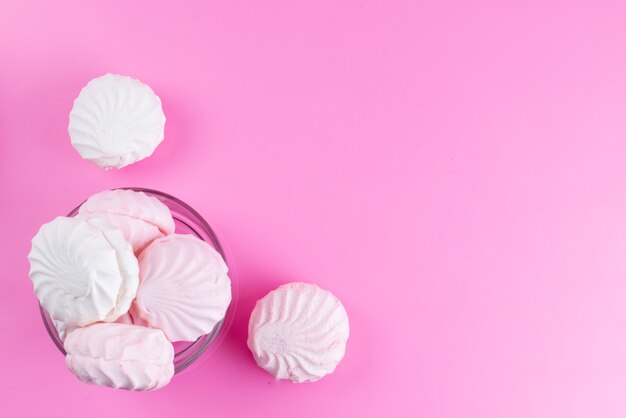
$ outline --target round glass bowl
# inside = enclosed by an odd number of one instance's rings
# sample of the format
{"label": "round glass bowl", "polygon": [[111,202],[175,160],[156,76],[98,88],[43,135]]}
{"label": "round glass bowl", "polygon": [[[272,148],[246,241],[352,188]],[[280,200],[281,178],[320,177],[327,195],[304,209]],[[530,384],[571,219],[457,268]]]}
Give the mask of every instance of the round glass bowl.
{"label": "round glass bowl", "polygon": [[[143,192],[156,198],[167,206],[170,210],[175,222],[175,233],[192,234],[213,246],[221,255],[228,264],[223,248],[214,232],[207,222],[190,206],[178,199],[165,193],[149,189],[129,187],[125,189]],[[202,336],[192,342],[174,342],[175,355],[174,359],[175,373],[179,373],[197,360],[206,352],[208,348],[217,346],[218,337],[225,334],[232,321],[236,292],[236,283],[231,269],[229,267],[229,276],[231,280],[231,287],[233,294],[232,300],[224,319],[218,323],[210,333]],[[51,338],[62,354],[66,354],[63,344],[49,314],[40,306],[41,315],[46,329]],[[73,218],[78,212],[80,205],[73,210],[67,215]]]}

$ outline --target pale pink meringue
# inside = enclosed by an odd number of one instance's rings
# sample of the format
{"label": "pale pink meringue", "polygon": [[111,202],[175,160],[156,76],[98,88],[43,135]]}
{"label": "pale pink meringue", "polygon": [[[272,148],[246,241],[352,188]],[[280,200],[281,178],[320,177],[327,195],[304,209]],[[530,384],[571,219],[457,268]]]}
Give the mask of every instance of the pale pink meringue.
{"label": "pale pink meringue", "polygon": [[[63,322],[58,320],[52,319],[53,326],[56,328],[59,337],[63,342],[66,336],[74,330],[80,327],[75,326],[69,326]],[[148,326],[144,323],[135,323],[132,317],[128,311],[114,321],[114,323],[127,324],[132,324],[144,326]]]}
{"label": "pale pink meringue", "polygon": [[210,332],[218,322],[222,320],[231,301],[231,284],[226,263],[217,251],[205,242],[191,235],[172,234],[154,241],[139,255],[140,275],[140,284],[136,298],[131,307],[131,314],[136,321],[139,317],[151,327],[161,329],[171,341],[194,341],[199,337]]}
{"label": "pale pink meringue", "polygon": [[162,331],[134,325],[115,323],[99,323],[71,331],[65,339],[66,363],[70,371],[85,383],[137,391],[144,391],[158,389],[168,384],[174,373],[174,348],[166,338]]}
{"label": "pale pink meringue", "polygon": [[117,189],[104,191],[93,195],[79,208],[79,216],[90,218],[102,218],[121,231],[124,236],[131,244],[137,254],[155,239],[174,232],[175,226],[171,213],[168,207],[157,199],[142,192],[128,189]]}
{"label": "pale pink meringue", "polygon": [[296,383],[318,380],[327,374],[332,373],[345,354],[346,343],[349,336],[349,323],[347,314],[342,304],[335,296],[313,284],[303,283],[290,283],[281,286],[268,294],[257,302],[250,317],[249,326],[248,345],[258,365],[277,378],[290,380]]}
{"label": "pale pink meringue", "polygon": [[165,236],[158,227],[152,224],[139,219],[128,216],[110,213],[100,212],[85,215],[80,213],[78,217],[91,218],[100,218],[105,220],[116,228],[120,230],[124,237],[131,245],[136,255],[140,252],[155,239]]}

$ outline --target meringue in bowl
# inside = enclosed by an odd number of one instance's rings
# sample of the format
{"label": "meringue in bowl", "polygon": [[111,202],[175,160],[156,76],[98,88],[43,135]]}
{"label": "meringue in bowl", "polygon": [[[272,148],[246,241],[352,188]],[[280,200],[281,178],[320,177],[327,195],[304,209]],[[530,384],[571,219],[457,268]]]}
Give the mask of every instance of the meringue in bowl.
{"label": "meringue in bowl", "polygon": [[[165,193],[154,190],[141,188],[125,188],[136,191],[140,191],[159,200],[169,208],[174,219],[176,233],[183,234],[192,234],[212,246],[222,257],[228,266],[228,262],[222,246],[215,233],[206,221],[190,206],[178,199]],[[232,321],[237,292],[237,282],[232,269],[228,269],[232,287],[232,300],[224,318],[215,325],[210,333],[203,335],[191,342],[173,342],[175,351],[174,360],[175,373],[179,373],[193,363],[209,350],[209,346],[213,349],[217,347],[218,337],[225,334]],[[40,306],[41,315],[46,329],[55,344],[62,354],[66,355],[62,340],[48,312]],[[81,204],[67,215],[72,218],[77,215]]]}

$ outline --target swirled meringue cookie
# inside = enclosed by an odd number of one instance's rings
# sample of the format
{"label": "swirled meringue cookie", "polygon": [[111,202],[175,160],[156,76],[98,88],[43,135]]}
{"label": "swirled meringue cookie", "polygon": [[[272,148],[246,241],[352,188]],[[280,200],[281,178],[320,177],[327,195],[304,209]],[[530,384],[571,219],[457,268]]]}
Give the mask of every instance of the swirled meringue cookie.
{"label": "swirled meringue cookie", "polygon": [[121,168],[150,156],[164,138],[165,116],[162,109],[161,100],[148,85],[128,76],[107,74],[90,81],[81,91],[75,101],[69,116],[69,125],[68,129],[73,146],[83,159],[91,161],[103,168]]}
{"label": "swirled meringue cookie", "polygon": [[281,286],[268,294],[257,302],[250,317],[249,326],[248,345],[258,365],[279,379],[287,379],[296,383],[315,381],[332,372],[344,356],[346,344],[349,334],[349,323],[347,314],[342,304],[335,296],[313,284],[301,283],[290,283]]}
{"label": "swirled meringue cookie", "polygon": [[166,338],[162,331],[133,325],[114,323],[98,323],[72,331],[65,339],[66,363],[70,371],[83,382],[103,386],[139,391],[159,389],[169,383],[174,373],[174,350],[172,345]]}
{"label": "swirled meringue cookie", "polygon": [[210,332],[218,322],[222,320],[231,301],[231,285],[226,264],[218,252],[205,242],[191,235],[172,234],[154,241],[139,255],[140,283],[136,298],[131,307],[131,314],[134,319],[140,318],[151,327],[161,329],[170,341],[194,341],[199,337]]}
{"label": "swirled meringue cookie", "polygon": [[128,189],[117,189],[104,191],[93,195],[79,208],[79,215],[88,218],[102,218],[121,231],[127,241],[131,243],[134,250],[137,254],[155,239],[174,232],[175,226],[171,213],[168,207],[157,199],[142,192]]}
{"label": "swirled meringue cookie", "polygon": [[52,221],[42,226],[32,241],[32,248],[28,256],[30,264],[30,277],[33,282],[35,291],[40,303],[53,319],[63,322],[68,327],[82,326],[99,321],[113,321],[126,311],[136,292],[138,283],[138,264],[131,247],[123,238],[120,232],[104,222],[64,217],[58,217]]}

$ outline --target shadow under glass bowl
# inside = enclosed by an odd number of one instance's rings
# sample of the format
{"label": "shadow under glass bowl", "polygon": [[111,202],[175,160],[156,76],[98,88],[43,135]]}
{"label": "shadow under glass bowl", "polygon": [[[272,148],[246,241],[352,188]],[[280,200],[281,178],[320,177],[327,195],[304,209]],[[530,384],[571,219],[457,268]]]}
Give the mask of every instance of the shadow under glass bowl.
{"label": "shadow under glass bowl", "polygon": [[[148,195],[156,198],[168,207],[175,222],[175,233],[192,234],[213,246],[220,253],[227,265],[228,263],[223,248],[214,232],[207,222],[190,206],[178,199],[165,193],[150,189],[131,187],[121,189],[126,189],[143,192]],[[234,304],[231,302],[224,319],[217,324],[210,333],[203,335],[193,342],[177,342],[173,343],[175,351],[174,361],[175,373],[179,373],[193,363],[205,353],[208,347],[216,342],[218,335],[225,334],[227,330],[225,324],[230,324],[233,313]],[[40,306],[40,311],[46,330],[62,354],[66,354],[63,344],[48,312]],[[231,288],[233,292],[232,301],[236,300],[234,292],[236,288],[232,271],[229,267],[229,276],[231,280]],[[82,204],[72,210],[67,216],[74,217]]]}

